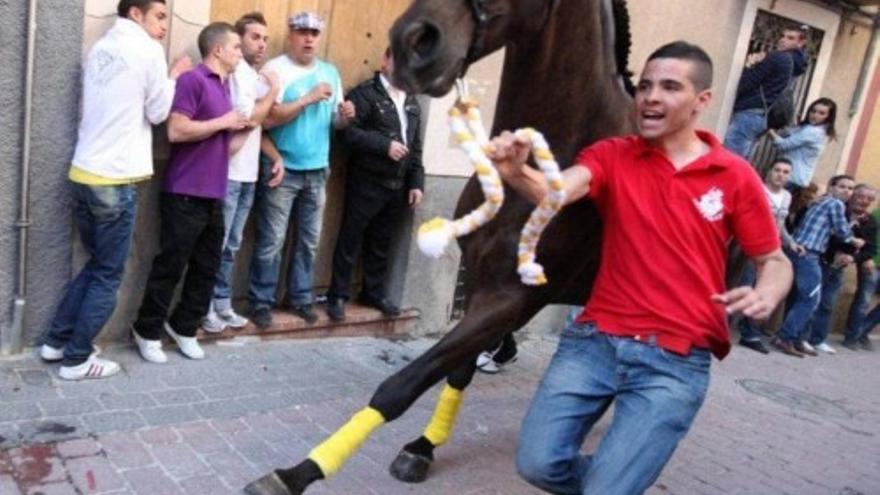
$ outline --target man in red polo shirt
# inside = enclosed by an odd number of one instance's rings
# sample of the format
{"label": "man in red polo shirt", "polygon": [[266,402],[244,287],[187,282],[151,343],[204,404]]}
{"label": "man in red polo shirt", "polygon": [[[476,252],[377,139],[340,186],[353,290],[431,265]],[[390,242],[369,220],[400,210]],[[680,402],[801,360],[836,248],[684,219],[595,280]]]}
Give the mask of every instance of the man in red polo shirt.
{"label": "man in red polo shirt", "polygon": [[[639,135],[602,140],[580,152],[575,165],[563,171],[568,203],[588,196],[597,206],[604,222],[603,255],[591,298],[576,321],[563,331],[558,348],[537,391],[522,427],[517,463],[520,474],[532,484],[550,492],[569,494],[640,494],[653,484],[700,409],[708,386],[711,354],[721,360],[730,350],[726,316],[737,311],[754,320],[766,318],[788,291],[792,280],[791,266],[780,249],[778,233],[758,175],[746,161],[724,149],[713,134],[695,129],[698,117],[711,101],[712,62],[702,49],[682,41],[663,46],[650,56],[637,87],[635,101]],[[494,140],[492,158],[506,183],[537,204],[549,189],[541,173],[525,165],[530,145],[506,133]],[[734,237],[757,266],[756,286],[725,290],[724,277],[727,244]],[[613,401],[616,414],[593,455],[579,454],[584,438]]]}

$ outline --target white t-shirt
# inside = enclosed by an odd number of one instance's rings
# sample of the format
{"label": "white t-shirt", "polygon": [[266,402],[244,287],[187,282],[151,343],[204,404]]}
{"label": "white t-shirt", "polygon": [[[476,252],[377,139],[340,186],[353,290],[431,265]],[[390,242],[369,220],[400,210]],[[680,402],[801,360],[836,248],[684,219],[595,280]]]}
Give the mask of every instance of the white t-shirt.
{"label": "white t-shirt", "polygon": [[769,190],[765,184],[765,192],[770,203],[775,218],[779,221],[784,221],[787,216],[788,216],[792,197],[789,191],[783,188],[778,192],[775,193]]}
{"label": "white t-shirt", "polygon": [[[256,102],[268,93],[268,87],[254,68],[243,59],[242,59],[230,77],[230,87],[234,109],[243,114],[249,116],[253,114]],[[257,126],[250,131],[245,142],[239,151],[230,158],[228,179],[239,182],[256,182],[258,175],[260,147],[261,126]]]}
{"label": "white t-shirt", "polygon": [[407,123],[408,125],[405,107],[405,103],[407,95],[405,92],[399,89],[395,88],[385,76],[384,74],[380,74],[380,80],[384,88],[395,105],[401,128],[401,134],[404,141],[403,144],[407,146]]}

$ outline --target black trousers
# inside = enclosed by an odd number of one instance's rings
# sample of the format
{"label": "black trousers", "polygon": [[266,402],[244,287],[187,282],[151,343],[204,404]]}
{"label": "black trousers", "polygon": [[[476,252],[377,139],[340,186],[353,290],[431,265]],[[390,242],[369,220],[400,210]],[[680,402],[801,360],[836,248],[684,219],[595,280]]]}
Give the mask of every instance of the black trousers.
{"label": "black trousers", "polygon": [[327,295],[332,299],[349,299],[352,274],[359,251],[363,251],[363,282],[361,296],[377,300],[385,297],[384,283],[388,264],[388,254],[395,225],[399,223],[407,204],[408,191],[404,189],[393,190],[350,176],[347,184],[343,218],[333,257],[333,268],[330,288]]}
{"label": "black trousers", "polygon": [[[163,323],[167,320],[176,333],[190,337],[195,336],[201,320],[208,311],[212,296],[216,273],[220,263],[224,232],[223,201],[162,192],[160,199],[160,252],[154,259],[143,299],[134,328],[140,336],[146,339],[157,340],[161,336]],[[186,274],[180,299],[172,315],[168,316],[175,289],[183,276],[185,270]]]}

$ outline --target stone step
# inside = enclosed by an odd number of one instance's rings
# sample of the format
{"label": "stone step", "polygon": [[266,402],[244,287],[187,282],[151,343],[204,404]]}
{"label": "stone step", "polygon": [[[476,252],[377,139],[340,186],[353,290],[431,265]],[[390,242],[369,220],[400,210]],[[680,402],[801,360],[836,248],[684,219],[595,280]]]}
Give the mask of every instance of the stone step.
{"label": "stone step", "polygon": [[379,310],[355,303],[347,303],[346,308],[346,322],[332,322],[326,314],[324,304],[315,305],[319,320],[311,326],[302,319],[288,311],[277,309],[273,311],[273,323],[268,329],[259,329],[252,322],[239,330],[227,329],[221,333],[209,333],[200,328],[198,335],[199,340],[220,340],[248,336],[262,339],[293,338],[360,337],[390,337],[407,335],[420,316],[418,309],[404,309],[399,317],[393,318],[385,317]]}

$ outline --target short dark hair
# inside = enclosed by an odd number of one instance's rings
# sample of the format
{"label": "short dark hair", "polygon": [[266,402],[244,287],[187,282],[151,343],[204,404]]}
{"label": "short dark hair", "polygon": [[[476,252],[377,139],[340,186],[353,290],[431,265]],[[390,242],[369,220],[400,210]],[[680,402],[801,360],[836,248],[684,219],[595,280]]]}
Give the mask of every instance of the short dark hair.
{"label": "short dark hair", "polygon": [[793,165],[792,161],[787,158],[782,157],[784,158],[776,158],[772,163],[771,168],[778,163],[781,163],[786,164],[790,166],[794,166]]}
{"label": "short dark hair", "polygon": [[208,56],[211,51],[216,45],[225,41],[227,35],[236,33],[233,26],[225,22],[214,22],[205,27],[200,33],[198,37],[198,45],[201,56],[203,59]]}
{"label": "short dark hair", "polygon": [[117,13],[119,17],[127,18],[129,12],[132,7],[135,7],[143,13],[145,13],[151,8],[153,3],[167,4],[165,0],[120,0],[117,6]]}
{"label": "short dark hair", "polygon": [[700,46],[683,41],[676,41],[664,45],[653,52],[648,58],[648,62],[661,58],[671,58],[689,61],[693,63],[694,69],[691,73],[691,80],[698,91],[709,89],[712,85],[713,75],[713,64],[708,54]]}
{"label": "short dark hair", "polygon": [[854,182],[854,178],[852,176],[845,174],[841,174],[833,176],[829,179],[828,186],[831,187],[836,186],[840,181],[845,180],[849,180]]}
{"label": "short dark hair", "polygon": [[249,25],[254,24],[259,24],[267,27],[267,23],[263,14],[255,11],[242,15],[236,22],[234,26],[235,31],[241,36],[243,37]]}

